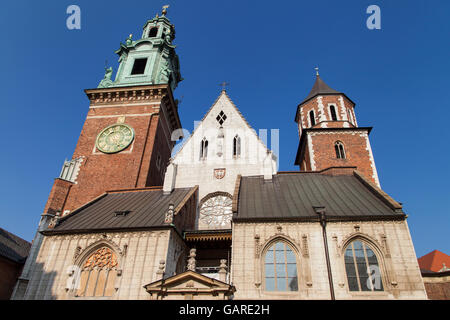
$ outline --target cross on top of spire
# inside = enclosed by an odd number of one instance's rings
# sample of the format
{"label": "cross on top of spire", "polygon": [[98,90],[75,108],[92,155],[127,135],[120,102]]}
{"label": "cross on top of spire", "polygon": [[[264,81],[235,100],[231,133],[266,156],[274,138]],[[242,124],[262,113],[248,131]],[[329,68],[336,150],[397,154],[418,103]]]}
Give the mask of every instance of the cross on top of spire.
{"label": "cross on top of spire", "polygon": [[319,67],[317,66],[316,68],[315,66],[316,76],[319,76]]}
{"label": "cross on top of spire", "polygon": [[226,87],[230,84],[226,82],[221,82],[223,83],[219,84],[222,88],[222,91],[226,91]]}

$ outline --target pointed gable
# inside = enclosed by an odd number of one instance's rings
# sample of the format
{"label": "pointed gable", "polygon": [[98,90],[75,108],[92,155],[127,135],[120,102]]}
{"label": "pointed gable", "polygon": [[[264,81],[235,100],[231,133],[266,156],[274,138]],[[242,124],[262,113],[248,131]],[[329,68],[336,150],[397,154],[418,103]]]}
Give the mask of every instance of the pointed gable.
{"label": "pointed gable", "polygon": [[216,297],[223,299],[228,299],[236,290],[234,286],[216,279],[211,278],[193,271],[187,271],[165,279],[158,280],[144,286],[147,292],[155,299],[160,298],[161,295],[168,296],[169,300],[175,296],[185,297],[190,296],[205,296],[209,299]]}
{"label": "pointed gable", "polygon": [[[207,229],[231,229],[231,205],[237,176],[263,175],[269,179],[277,170],[276,158],[261,140],[254,129],[252,128],[224,90],[223,90],[206,114],[175,156],[167,171],[165,178],[165,185],[169,185],[175,188],[186,188],[195,185],[199,185],[199,201],[198,228],[202,230]],[[216,217],[213,212],[224,212]]]}
{"label": "pointed gable", "polygon": [[[266,152],[270,151],[236,106],[228,95],[225,90],[222,90],[220,94],[194,130],[191,135],[183,144],[176,154],[173,157],[175,163],[178,159],[186,155],[182,152],[185,148],[189,148],[191,144],[196,143],[191,140],[195,140],[199,146],[200,139],[195,139],[195,135],[202,135],[198,132],[217,129],[221,126],[225,129],[229,128],[231,122],[234,127],[240,127],[240,131],[251,132],[257,139],[260,147],[264,149]],[[221,123],[219,119],[222,111],[225,116],[225,120]],[[197,145],[193,148],[199,149]]]}

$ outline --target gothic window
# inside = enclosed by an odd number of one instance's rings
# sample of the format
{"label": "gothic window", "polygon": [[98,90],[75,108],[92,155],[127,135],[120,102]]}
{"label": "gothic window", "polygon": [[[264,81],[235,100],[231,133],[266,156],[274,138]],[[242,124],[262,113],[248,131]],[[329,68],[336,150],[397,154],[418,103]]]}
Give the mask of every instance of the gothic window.
{"label": "gothic window", "polygon": [[377,258],[373,250],[366,244],[359,240],[355,240],[348,245],[345,251],[345,267],[347,276],[349,291],[383,291],[383,287],[380,270]]}
{"label": "gothic window", "polygon": [[207,138],[203,138],[203,140],[201,142],[200,159],[205,159],[207,158],[208,148],[208,140],[205,139]]}
{"label": "gothic window", "polygon": [[235,157],[239,157],[241,154],[241,140],[239,136],[237,135],[236,135],[233,140],[233,156]]}
{"label": "gothic window", "polygon": [[224,123],[227,118],[226,114],[222,111],[221,111],[217,117],[216,118],[216,119],[219,123],[221,125]]}
{"label": "gothic window", "polygon": [[335,107],[334,105],[330,105],[330,112],[332,121],[337,121],[337,116],[336,112]]}
{"label": "gothic window", "polygon": [[139,58],[134,60],[133,69],[132,67],[131,75],[135,75],[144,74],[147,61],[147,58]]}
{"label": "gothic window", "polygon": [[315,117],[314,112],[312,109],[309,113],[311,127],[315,125]]}
{"label": "gothic window", "polygon": [[209,198],[201,204],[200,209],[200,221],[212,228],[223,228],[228,227],[231,221],[232,215],[232,201],[231,197],[226,194],[219,194],[213,196]]}
{"label": "gothic window", "polygon": [[265,291],[298,291],[298,283],[297,272],[296,255],[290,246],[285,241],[279,241],[274,244],[266,251],[265,256],[264,270],[265,274]]}
{"label": "gothic window", "polygon": [[336,157],[339,159],[344,159],[346,158],[344,149],[344,145],[340,141],[336,141],[338,142],[335,142],[335,147]]}
{"label": "gothic window", "polygon": [[94,252],[85,260],[81,266],[80,274],[79,287],[75,296],[84,297],[105,297],[112,296],[115,290],[114,290],[118,264],[116,254],[110,248],[105,246],[98,249]]}
{"label": "gothic window", "polygon": [[149,37],[156,37],[158,30],[158,28],[156,27],[152,27],[149,32],[148,38]]}

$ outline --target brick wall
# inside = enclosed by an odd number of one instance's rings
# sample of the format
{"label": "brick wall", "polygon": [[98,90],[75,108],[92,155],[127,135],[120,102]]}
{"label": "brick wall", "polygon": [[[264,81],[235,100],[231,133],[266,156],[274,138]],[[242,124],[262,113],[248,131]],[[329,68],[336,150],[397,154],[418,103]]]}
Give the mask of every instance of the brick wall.
{"label": "brick wall", "polygon": [[429,299],[436,300],[450,300],[450,272],[441,272],[442,275],[436,276],[436,274],[428,275],[424,274],[422,275],[427,294]]}
{"label": "brick wall", "polygon": [[71,182],[57,178],[56,178],[50,193],[48,200],[44,209],[44,213],[55,214],[59,211],[61,214],[65,203],[70,189],[73,184]]}
{"label": "brick wall", "polygon": [[[147,86],[146,90],[118,89],[123,91],[113,92],[100,91],[93,93],[87,91],[91,104],[76,147],[72,158],[82,157],[80,168],[75,182],[67,192],[63,212],[67,210],[72,211],[97,197],[108,190],[133,188],[138,187],[159,186],[163,184],[164,171],[169,159],[173,144],[170,139],[174,120],[179,119],[169,90],[163,86]],[[103,153],[96,148],[96,140],[99,133],[105,128],[116,123],[123,123],[133,127],[135,134],[134,140],[127,148],[117,153],[109,154]],[[62,194],[59,181],[50,195],[46,209],[60,206]]]}
{"label": "brick wall", "polygon": [[[299,108],[299,113],[297,119],[300,133],[309,136],[305,141],[303,157],[297,160],[301,171],[319,171],[334,166],[356,166],[358,170],[379,186],[378,176],[375,165],[368,136],[368,129],[358,129],[353,103],[343,95],[320,95],[308,101]],[[336,155],[335,144],[338,140],[343,143],[345,152],[345,159],[338,159]],[[330,105],[334,105],[337,118],[336,122],[332,120],[330,109]],[[311,127],[309,112],[314,109],[315,117],[315,125]],[[319,130],[306,132],[303,130],[311,128]],[[329,130],[336,127],[339,130],[333,131]]]}
{"label": "brick wall", "polygon": [[[378,184],[376,171],[373,159],[372,159],[370,150],[368,150],[368,136],[367,131],[352,131],[350,128],[349,131],[338,131],[308,132],[307,134],[311,136],[311,142],[313,149],[313,154],[308,158],[304,158],[308,162],[314,161],[315,166],[314,170],[319,171],[334,166],[354,166],[368,178],[372,180],[374,183]],[[336,155],[335,144],[338,140],[344,145],[345,155],[345,159],[338,159]],[[305,148],[308,149],[308,144]],[[306,167],[311,167],[310,164]]]}

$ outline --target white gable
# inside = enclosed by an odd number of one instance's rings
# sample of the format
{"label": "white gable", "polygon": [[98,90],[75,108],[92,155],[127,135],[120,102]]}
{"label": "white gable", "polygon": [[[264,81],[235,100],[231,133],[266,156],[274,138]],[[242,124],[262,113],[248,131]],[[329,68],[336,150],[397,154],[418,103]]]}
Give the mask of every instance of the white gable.
{"label": "white gable", "polygon": [[[224,91],[219,97],[191,135],[173,158],[173,162],[176,166],[174,183],[174,187],[178,188],[199,185],[199,200],[211,193],[220,191],[233,195],[236,179],[239,174],[244,176],[276,174],[276,158],[267,148],[247,122]],[[233,140],[237,135],[240,139],[240,157],[233,156]],[[201,154],[202,139],[208,140],[207,156],[202,159]],[[217,119],[222,111],[226,118],[221,126]],[[166,181],[170,178],[166,174]]]}

